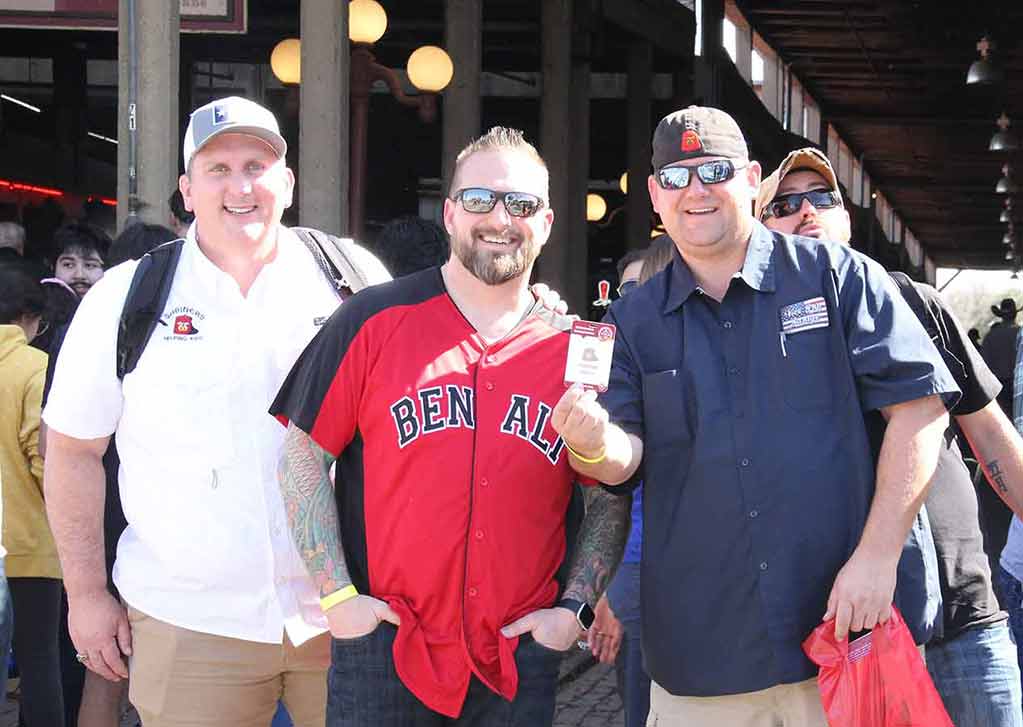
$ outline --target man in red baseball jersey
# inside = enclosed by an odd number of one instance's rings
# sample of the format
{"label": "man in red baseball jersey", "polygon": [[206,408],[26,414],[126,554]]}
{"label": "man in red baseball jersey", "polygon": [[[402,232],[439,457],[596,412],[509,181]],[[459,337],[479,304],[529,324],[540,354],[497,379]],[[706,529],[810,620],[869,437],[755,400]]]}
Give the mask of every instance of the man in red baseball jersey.
{"label": "man in red baseball jersey", "polygon": [[[448,263],[356,295],[332,317],[297,362],[270,411],[289,426],[279,477],[297,546],[317,584],[334,640],[327,712],[327,725],[545,725],[552,721],[559,652],[571,647],[592,621],[592,610],[620,557],[627,534],[629,500],[587,486],[587,508],[576,538],[573,520],[575,481],[564,442],[550,424],[552,412],[563,395],[569,321],[537,304],[528,288],[529,274],[553,224],[546,165],[520,132],[497,127],[460,153],[443,215],[453,251]],[[336,460],[336,488],[327,473]]]}

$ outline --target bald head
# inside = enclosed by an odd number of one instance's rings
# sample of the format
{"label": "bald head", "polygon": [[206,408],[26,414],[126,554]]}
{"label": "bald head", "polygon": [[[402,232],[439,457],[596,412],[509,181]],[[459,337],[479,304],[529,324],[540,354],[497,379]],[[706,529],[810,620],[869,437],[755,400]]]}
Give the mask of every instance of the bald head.
{"label": "bald head", "polygon": [[24,256],[25,229],[19,224],[14,222],[2,222],[0,225],[0,248],[11,248],[20,256]]}

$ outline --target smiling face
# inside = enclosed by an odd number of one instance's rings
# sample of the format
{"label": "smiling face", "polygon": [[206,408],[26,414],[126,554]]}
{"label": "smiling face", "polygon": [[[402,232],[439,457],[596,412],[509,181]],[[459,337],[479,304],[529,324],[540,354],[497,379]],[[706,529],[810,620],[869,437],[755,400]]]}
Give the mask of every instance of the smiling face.
{"label": "smiling face", "polygon": [[56,261],[54,271],[55,277],[61,280],[74,290],[80,297],[85,295],[91,288],[104,274],[103,261],[96,250],[72,246],[64,248]]}
{"label": "smiling face", "polygon": [[[489,213],[468,213],[459,201],[447,198],[444,205],[444,224],[450,236],[452,255],[464,268],[481,281],[489,285],[499,285],[529,274],[536,259],[549,236],[554,217],[553,211],[546,205],[530,217],[511,216],[500,198]],[[475,187],[490,189],[499,193],[513,191],[534,194],[546,202],[548,198],[547,172],[538,162],[522,152],[510,149],[494,149],[474,153],[461,161],[453,185],[454,191]]]}
{"label": "smiling face", "polygon": [[260,245],[275,235],[284,210],[291,205],[295,177],[268,144],[257,138],[245,134],[225,133],[213,139],[192,157],[189,172],[180,178],[179,185],[186,209],[195,213],[198,233],[204,241],[214,244],[240,244],[247,247]]}
{"label": "smiling face", "polygon": [[[732,160],[736,167],[734,176],[726,181],[714,184],[704,184],[694,172],[687,187],[679,190],[667,190],[662,188],[652,174],[648,179],[648,189],[654,210],[659,214],[666,230],[683,254],[701,257],[715,257],[728,254],[745,245],[752,231],[752,201],[760,180],[760,166],[755,160],[740,168],[744,161]],[[706,156],[687,160],[674,166],[694,167],[704,162],[718,160],[723,157]]]}
{"label": "smiling face", "polygon": [[[766,217],[763,224],[770,229],[784,233],[829,240],[847,244],[851,237],[851,225],[848,211],[842,206],[818,209],[804,198],[798,211],[785,217]],[[789,172],[780,182],[774,197],[817,190],[833,191],[831,187],[822,175],[815,171],[803,169]]]}

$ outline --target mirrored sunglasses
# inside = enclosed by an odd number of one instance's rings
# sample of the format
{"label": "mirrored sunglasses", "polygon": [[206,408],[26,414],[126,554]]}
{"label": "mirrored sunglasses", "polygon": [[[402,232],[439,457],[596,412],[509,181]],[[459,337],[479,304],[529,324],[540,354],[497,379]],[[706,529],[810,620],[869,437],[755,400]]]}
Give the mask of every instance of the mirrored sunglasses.
{"label": "mirrored sunglasses", "polygon": [[727,181],[733,177],[738,169],[743,169],[746,165],[736,167],[731,160],[713,160],[694,166],[675,166],[663,167],[657,172],[656,179],[661,188],[667,190],[680,190],[690,185],[693,170],[703,184],[717,184]]}
{"label": "mirrored sunglasses", "polygon": [[451,198],[455,201],[460,201],[461,205],[466,212],[477,214],[486,214],[493,210],[498,200],[501,200],[509,215],[522,218],[531,217],[545,206],[544,201],[538,196],[528,193],[511,191],[507,192],[499,192],[485,188],[474,187],[461,189]]}
{"label": "mirrored sunglasses", "polygon": [[782,218],[797,213],[801,207],[804,199],[808,201],[816,209],[828,209],[837,207],[842,205],[841,195],[837,191],[831,190],[810,190],[810,191],[781,195],[775,198],[763,208],[761,219],[763,220],[771,217]]}

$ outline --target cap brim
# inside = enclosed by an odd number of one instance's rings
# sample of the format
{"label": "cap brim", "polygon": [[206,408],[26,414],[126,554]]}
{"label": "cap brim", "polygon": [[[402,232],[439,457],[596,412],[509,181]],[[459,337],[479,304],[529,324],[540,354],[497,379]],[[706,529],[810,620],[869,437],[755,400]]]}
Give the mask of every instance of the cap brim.
{"label": "cap brim", "polygon": [[840,191],[840,187],[834,170],[821,153],[815,150],[800,149],[790,153],[776,170],[762,181],[758,189],[754,212],[756,219],[761,220],[763,210],[774,198],[782,180],[789,172],[799,170],[809,170],[820,174],[833,190]]}
{"label": "cap brim", "polygon": [[240,134],[254,137],[267,144],[276,154],[280,158],[285,158],[287,150],[287,144],[283,137],[259,126],[234,125],[219,129],[208,135],[201,144],[196,146],[192,152],[189,161],[215,138],[227,134]]}

